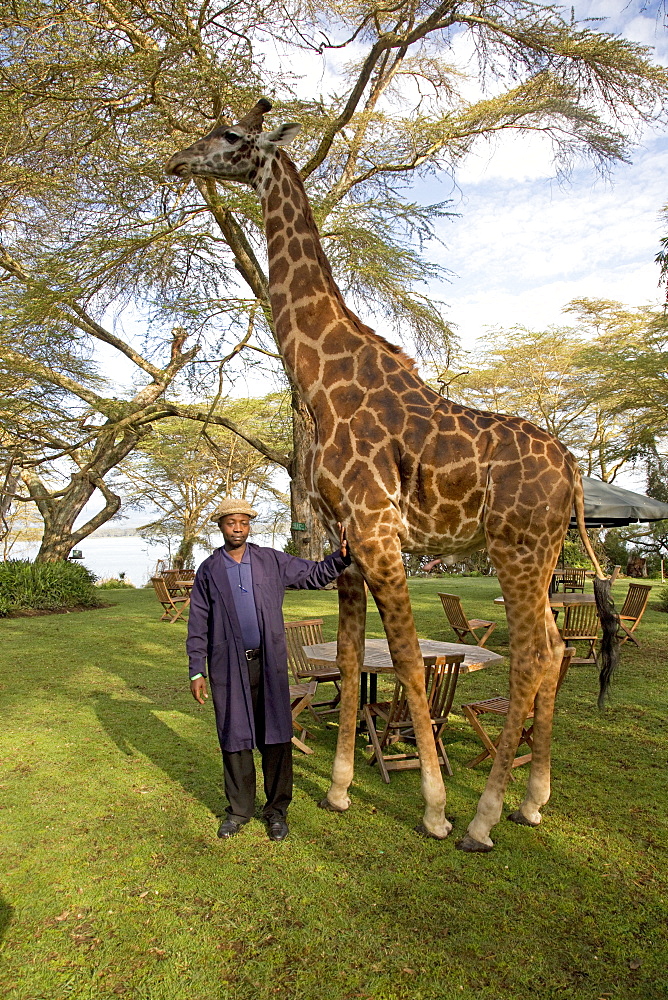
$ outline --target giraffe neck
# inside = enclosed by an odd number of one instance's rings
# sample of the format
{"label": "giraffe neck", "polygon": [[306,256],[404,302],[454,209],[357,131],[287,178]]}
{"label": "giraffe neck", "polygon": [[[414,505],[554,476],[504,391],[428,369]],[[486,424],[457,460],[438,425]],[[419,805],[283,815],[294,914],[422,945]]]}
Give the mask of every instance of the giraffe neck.
{"label": "giraffe neck", "polygon": [[269,268],[269,291],[277,338],[284,359],[295,381],[308,403],[333,380],[327,377],[327,360],[335,365],[356,352],[364,342],[371,342],[412,369],[412,363],[401,351],[378,336],[347,307],[336,283],[323,248],[303,184],[295,166],[282,150],[272,159],[263,176],[258,177],[257,189],[261,197],[267,240]]}

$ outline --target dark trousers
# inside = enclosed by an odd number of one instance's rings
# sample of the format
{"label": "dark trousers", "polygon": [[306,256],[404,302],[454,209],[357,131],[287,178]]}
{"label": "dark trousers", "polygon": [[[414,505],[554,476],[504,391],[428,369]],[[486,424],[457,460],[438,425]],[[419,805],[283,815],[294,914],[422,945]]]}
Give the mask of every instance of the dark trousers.
{"label": "dark trousers", "polygon": [[[256,736],[256,745],[261,755],[266,801],[263,811],[263,817],[268,823],[280,818],[285,819],[292,797],[293,775],[291,742],[276,744],[264,744],[264,701],[262,660],[259,656],[248,662],[248,667]],[[242,823],[251,819],[254,813],[256,789],[256,773],[252,749],[246,749],[235,752],[223,751],[224,781],[225,792],[228,802],[226,812],[228,816]]]}

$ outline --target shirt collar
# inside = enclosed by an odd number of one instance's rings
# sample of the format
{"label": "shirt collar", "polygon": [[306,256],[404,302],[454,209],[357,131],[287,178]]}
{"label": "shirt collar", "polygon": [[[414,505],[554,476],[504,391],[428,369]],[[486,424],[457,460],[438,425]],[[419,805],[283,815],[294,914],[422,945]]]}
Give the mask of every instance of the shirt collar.
{"label": "shirt collar", "polygon": [[[239,565],[239,563],[229,555],[223,545],[219,550],[227,564]],[[241,564],[246,564],[250,563],[250,554],[248,544],[247,545],[244,554],[241,560]]]}

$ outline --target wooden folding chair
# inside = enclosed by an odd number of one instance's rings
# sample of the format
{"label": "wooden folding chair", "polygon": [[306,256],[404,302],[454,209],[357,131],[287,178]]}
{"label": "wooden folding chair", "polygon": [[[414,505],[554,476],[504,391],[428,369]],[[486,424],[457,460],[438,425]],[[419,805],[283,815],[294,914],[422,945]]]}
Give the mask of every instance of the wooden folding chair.
{"label": "wooden folding chair", "polygon": [[322,626],[322,618],[302,621],[289,621],[284,623],[289,666],[296,684],[306,680],[315,680],[318,684],[331,682],[336,690],[329,700],[313,702],[311,710],[316,717],[337,712],[340,700],[340,671],[335,667],[316,666],[310,663],[304,651],[303,646],[323,643]]}
{"label": "wooden folding chair", "polygon": [[[460,706],[465,716],[480,739],[485,748],[480,754],[466,764],[467,767],[474,767],[488,758],[493,759],[496,755],[501,733],[494,739],[488,734],[480,722],[480,716],[488,713],[498,717],[506,717],[509,707],[509,698],[496,697]],[[513,768],[520,766],[532,760],[532,744],[534,709],[533,707],[524,723],[517,750],[524,745],[529,746],[529,752],[520,756],[516,756],[512,764]],[[558,692],[565,678],[575,652],[575,647],[567,647],[564,652],[560,668],[556,691]]]}
{"label": "wooden folding chair", "polygon": [[618,634],[622,644],[629,640],[640,648],[640,643],[633,634],[637,627],[646,609],[652,585],[647,585],[631,583],[619,615],[620,623],[620,630]]}
{"label": "wooden folding chair", "polygon": [[563,593],[578,591],[584,593],[586,578],[586,568],[570,568],[564,570],[562,575]]}
{"label": "wooden folding chair", "polygon": [[162,621],[166,620],[172,623],[181,617],[190,604],[190,596],[178,596],[170,594],[167,584],[162,577],[152,577],[151,580],[154,590],[159,601],[162,605],[164,612],[160,619]]}
{"label": "wooden folding chair", "polygon": [[305,754],[313,754],[313,750],[305,744],[304,739],[313,737],[305,727],[298,722],[298,716],[305,710],[311,708],[317,685],[317,681],[310,681],[305,683],[290,685],[289,689],[291,704],[292,725],[298,735],[292,735],[292,743]]}
{"label": "wooden folding chair", "polygon": [[[401,741],[413,741],[415,736],[404,685],[396,681],[392,702],[366,704],[362,710],[372,747],[372,753],[368,764],[378,763],[383,779],[387,784],[390,780],[389,771],[420,768],[418,750],[396,753],[386,751],[389,746]],[[453,774],[442,740],[442,733],[445,728],[454,697],[459,674],[459,668],[464,659],[464,654],[443,656],[425,656],[425,685],[433,733],[439,764],[444,767],[448,776]],[[384,726],[379,733],[376,729],[376,719],[382,719]]]}
{"label": "wooden folding chair", "polygon": [[[474,644],[483,647],[485,643],[496,627],[497,623],[491,621],[475,619],[468,620],[464,612],[461,600],[458,596],[444,593],[439,594],[446,616],[458,639],[463,642],[467,635],[473,635]],[[481,637],[477,633],[484,629],[487,629]]]}
{"label": "wooden folding chair", "polygon": [[600,622],[595,604],[579,604],[566,607],[563,625],[559,630],[562,637],[568,645],[573,645],[577,642],[583,642],[587,643],[585,656],[573,657],[572,664],[596,664],[596,644],[599,637]]}
{"label": "wooden folding chair", "polygon": [[180,596],[184,596],[185,593],[182,587],[176,585],[176,581],[180,578],[178,570],[171,569],[163,571],[162,576],[168,591],[171,597]]}

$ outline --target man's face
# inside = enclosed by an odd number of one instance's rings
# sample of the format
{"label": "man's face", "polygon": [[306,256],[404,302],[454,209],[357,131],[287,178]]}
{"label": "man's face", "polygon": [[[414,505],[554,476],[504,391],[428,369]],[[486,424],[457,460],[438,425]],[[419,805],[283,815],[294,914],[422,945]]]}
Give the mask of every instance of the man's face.
{"label": "man's face", "polygon": [[244,545],[248,537],[250,529],[250,519],[247,515],[241,514],[231,514],[223,517],[218,521],[218,525],[224,537],[225,545],[228,549],[237,549]]}

